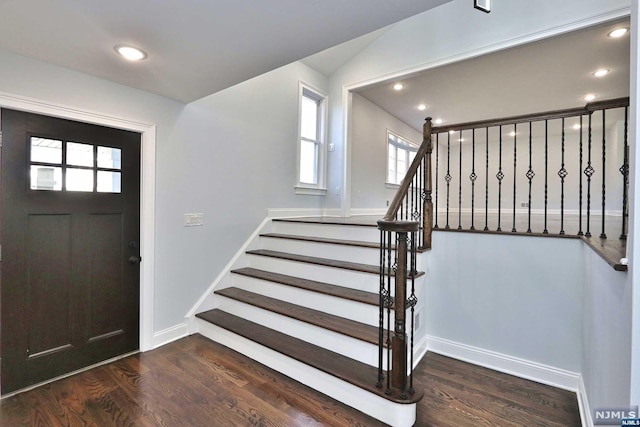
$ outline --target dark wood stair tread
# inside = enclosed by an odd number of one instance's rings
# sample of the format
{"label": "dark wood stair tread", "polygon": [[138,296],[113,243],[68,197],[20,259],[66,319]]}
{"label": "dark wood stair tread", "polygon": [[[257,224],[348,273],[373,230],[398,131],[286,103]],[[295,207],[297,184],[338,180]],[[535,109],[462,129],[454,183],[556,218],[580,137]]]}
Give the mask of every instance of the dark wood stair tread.
{"label": "dark wood stair tread", "polygon": [[382,218],[376,217],[375,219],[371,218],[337,217],[299,217],[297,218],[274,218],[273,221],[278,222],[304,223],[315,224],[322,224],[348,226],[378,227],[377,220]]}
{"label": "dark wood stair tread", "polygon": [[234,287],[231,287],[215,291],[215,294],[229,298],[267,310],[285,316],[332,331],[376,345],[378,344],[378,328],[373,326],[340,317],[316,310],[304,307]]}
{"label": "dark wood stair tread", "polygon": [[303,241],[320,243],[333,244],[347,246],[353,246],[358,247],[379,249],[380,245],[379,242],[371,242],[363,241],[347,240],[309,236],[294,235],[277,233],[265,233],[260,235],[262,237],[275,238],[282,239]]}
{"label": "dark wood stair tread", "polygon": [[[338,268],[379,275],[380,271],[380,267],[377,265],[358,263],[308,256],[288,253],[263,249],[258,249],[245,252],[248,254],[264,256],[292,261],[301,262],[330,267]],[[417,272],[416,277],[420,277],[425,272]]]}
{"label": "dark wood stair tread", "polygon": [[400,393],[396,390],[388,396],[384,392],[384,388],[376,387],[378,372],[376,368],[342,355],[306,342],[227,313],[218,309],[214,309],[206,312],[197,314],[196,316],[219,327],[225,329],[289,357],[299,361],[393,402],[405,404],[415,403],[422,399],[424,392],[421,390],[405,399],[400,398]]}
{"label": "dark wood stair tread", "polygon": [[245,267],[230,271],[233,273],[245,276],[268,281],[319,293],[375,306],[379,306],[379,295],[374,293],[359,290],[296,277],[286,275],[248,267]]}

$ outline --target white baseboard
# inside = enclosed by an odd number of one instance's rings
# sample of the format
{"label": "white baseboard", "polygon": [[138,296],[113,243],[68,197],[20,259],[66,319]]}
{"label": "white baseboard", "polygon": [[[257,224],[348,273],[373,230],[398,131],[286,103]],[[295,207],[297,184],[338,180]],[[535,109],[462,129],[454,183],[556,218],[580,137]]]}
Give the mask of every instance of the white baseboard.
{"label": "white baseboard", "polygon": [[437,353],[467,362],[526,379],[531,380],[558,388],[578,393],[580,385],[580,374],[514,357],[432,336],[428,336],[428,350]]}
{"label": "white baseboard", "polygon": [[160,347],[169,343],[185,337],[189,335],[189,330],[188,323],[185,321],[184,323],[178,324],[158,332],[154,333],[153,340],[153,349]]}
{"label": "white baseboard", "polygon": [[304,217],[310,217],[323,216],[338,217],[342,217],[342,211],[338,208],[334,209],[312,208],[270,208],[268,211],[268,218],[281,218]]}
{"label": "white baseboard", "polygon": [[388,208],[351,208],[349,214],[351,216],[378,216],[382,219],[386,213]]}
{"label": "white baseboard", "polygon": [[591,414],[591,409],[589,403],[585,385],[581,375],[579,379],[578,402],[581,420],[582,427],[593,427],[593,420]]}

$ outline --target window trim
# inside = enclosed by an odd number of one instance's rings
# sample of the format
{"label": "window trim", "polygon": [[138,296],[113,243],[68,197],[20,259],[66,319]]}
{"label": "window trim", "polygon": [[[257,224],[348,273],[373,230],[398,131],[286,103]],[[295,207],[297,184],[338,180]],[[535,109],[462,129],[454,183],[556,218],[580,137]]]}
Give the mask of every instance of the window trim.
{"label": "window trim", "polygon": [[[389,180],[389,156],[390,152],[389,148],[390,142],[390,135],[393,135],[397,139],[401,140],[407,143],[407,145],[395,143],[391,145],[395,145],[397,151],[397,148],[402,148],[402,146],[406,146],[407,148],[402,150],[407,153],[406,158],[407,161],[406,168],[408,170],[410,166],[410,159],[408,153],[411,152],[417,152],[419,148],[419,145],[414,143],[407,138],[392,130],[388,129],[386,131],[386,138],[385,142],[386,146],[385,179],[385,188],[398,188],[401,184],[401,180],[399,183],[391,182]],[[397,157],[396,159],[396,168],[397,166]]]}
{"label": "window trim", "polygon": [[[299,81],[298,100],[298,124],[296,144],[296,179],[295,190],[296,194],[307,195],[326,195],[326,167],[327,147],[326,140],[327,136],[328,112],[328,95],[322,91],[303,81]],[[317,126],[318,130],[316,167],[317,179],[315,184],[311,183],[301,182],[300,177],[301,161],[300,163],[302,134],[302,104],[304,96],[314,99],[318,101],[318,119]]]}

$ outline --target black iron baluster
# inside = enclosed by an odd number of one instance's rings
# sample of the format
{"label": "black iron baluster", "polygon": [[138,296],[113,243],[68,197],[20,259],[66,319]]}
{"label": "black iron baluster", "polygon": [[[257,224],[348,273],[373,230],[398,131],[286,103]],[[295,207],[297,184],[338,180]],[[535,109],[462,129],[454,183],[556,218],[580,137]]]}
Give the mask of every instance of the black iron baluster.
{"label": "black iron baluster", "polygon": [[459,132],[459,204],[458,209],[458,225],[457,229],[462,230],[461,222],[462,200],[462,144],[463,140],[462,135],[462,129]]}
{"label": "black iron baluster", "polygon": [[393,298],[391,295],[391,279],[393,268],[391,263],[392,241],[392,232],[389,230],[387,239],[389,248],[387,252],[387,263],[388,269],[386,273],[387,279],[387,290],[385,303],[385,307],[387,311],[387,326],[386,330],[387,340],[387,377],[385,394],[391,394],[391,383],[390,385],[391,377],[391,351],[392,347],[391,340],[391,309],[394,304]]}
{"label": "black iron baluster", "polygon": [[[578,236],[582,236],[584,234],[582,228],[582,216],[583,194],[583,175],[584,174],[580,173],[579,182],[579,225]],[[580,128],[579,147],[579,171],[583,171],[583,116],[581,115],[579,124]]]}
{"label": "black iron baluster", "polygon": [[501,231],[501,197],[502,181],[504,178],[504,174],[502,171],[502,124],[499,127],[499,170],[495,177],[498,179],[498,216],[497,231]]}
{"label": "black iron baluster", "polygon": [[513,188],[513,217],[512,232],[516,232],[516,203],[517,195],[516,191],[517,173],[517,124],[514,124],[513,138],[514,146],[514,165]]}
{"label": "black iron baluster", "polygon": [[605,240],[607,237],[605,230],[606,211],[605,207],[606,195],[606,171],[605,167],[606,163],[606,111],[604,108],[602,111],[602,214],[602,222],[600,238]]}
{"label": "black iron baluster", "polygon": [[386,238],[387,232],[380,230],[380,272],[379,295],[379,326],[378,347],[378,380],[376,385],[378,388],[382,388],[383,374],[383,360],[384,338],[384,319],[385,297],[385,273],[386,267],[385,263],[387,247]]}
{"label": "black iron baluster", "polygon": [[446,222],[445,229],[450,229],[449,220],[450,195],[450,184],[452,177],[450,174],[450,149],[451,131],[447,135],[447,173],[445,176],[445,180],[447,184],[446,199]]}
{"label": "black iron baluster", "polygon": [[489,167],[489,128],[487,127],[485,128],[486,148],[486,153],[485,176],[485,222],[484,231],[489,231],[488,224],[488,202],[489,198],[488,183],[489,177],[488,179]]}
{"label": "black iron baluster", "polygon": [[560,221],[560,230],[559,235],[565,235],[564,226],[564,189],[565,179],[568,173],[565,167],[565,118],[562,118],[561,147],[561,168],[558,172],[558,176],[560,177],[561,181],[561,198],[560,202],[561,206]]}
{"label": "black iron baluster", "polygon": [[627,240],[627,219],[628,189],[629,161],[628,131],[628,107],[625,107],[624,139],[624,143],[623,164],[620,169],[619,169],[623,177],[623,195],[622,218],[622,230],[619,238],[622,240]]}
{"label": "black iron baluster", "polygon": [[543,234],[549,234],[548,229],[548,221],[547,223],[548,217],[548,120],[545,120],[545,170],[544,189],[545,187],[544,194],[544,229]]}
{"label": "black iron baluster", "polygon": [[439,228],[438,223],[438,194],[439,172],[438,174],[439,168],[439,132],[436,136],[436,163],[435,178],[436,176],[435,183],[435,205],[434,220],[435,224],[433,226],[434,230]]}
{"label": "black iron baluster", "polygon": [[532,233],[531,226],[531,212],[532,190],[532,181],[535,175],[534,171],[532,169],[532,122],[529,122],[529,167],[526,176],[529,182],[528,205],[528,226],[527,233]]}
{"label": "black iron baluster", "polygon": [[591,178],[595,171],[591,164],[592,144],[592,112],[589,112],[589,117],[588,124],[589,128],[588,131],[587,166],[584,171],[584,173],[587,177],[587,195],[586,230],[585,237],[591,237],[592,235],[590,231],[590,219],[591,197]]}
{"label": "black iron baluster", "polygon": [[472,172],[469,177],[471,182],[471,225],[470,230],[475,230],[474,222],[475,206],[475,183],[477,176],[475,172],[475,129],[472,129]]}
{"label": "black iron baluster", "polygon": [[411,308],[411,326],[410,349],[410,359],[409,368],[410,372],[409,381],[409,393],[413,395],[415,391],[413,384],[413,380],[414,350],[415,324],[415,308],[418,302],[415,292],[415,279],[417,268],[417,253],[415,245],[415,232],[411,232],[411,237],[411,280],[411,294],[406,304]]}

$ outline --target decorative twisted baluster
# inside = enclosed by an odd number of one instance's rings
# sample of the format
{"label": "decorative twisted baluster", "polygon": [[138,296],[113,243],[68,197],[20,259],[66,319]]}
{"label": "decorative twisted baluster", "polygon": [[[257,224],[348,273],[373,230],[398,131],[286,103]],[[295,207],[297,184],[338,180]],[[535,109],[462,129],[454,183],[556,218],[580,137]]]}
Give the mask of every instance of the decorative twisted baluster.
{"label": "decorative twisted baluster", "polygon": [[591,237],[592,235],[590,231],[590,221],[591,199],[591,178],[595,171],[591,164],[592,144],[592,112],[589,112],[588,127],[588,137],[587,160],[587,166],[584,171],[584,173],[587,177],[587,196],[586,219],[586,230],[585,237]]}
{"label": "decorative twisted baluster", "polygon": [[513,160],[514,158],[513,166],[514,164],[513,173],[513,211],[512,228],[511,232],[516,232],[516,207],[517,197],[516,193],[517,171],[517,124],[514,124],[513,138],[514,148],[514,153]]}
{"label": "decorative twisted baluster", "polygon": [[602,219],[600,239],[606,239],[607,237],[605,230],[606,209],[605,205],[606,199],[606,117],[606,109],[603,109],[602,112],[602,209],[601,213]]}
{"label": "decorative twisted baluster", "polygon": [[529,122],[529,167],[526,176],[529,182],[528,181],[529,186],[528,190],[528,226],[527,233],[532,233],[531,226],[531,213],[532,191],[532,181],[535,175],[535,174],[532,168],[532,122]]}
{"label": "decorative twisted baluster", "polygon": [[499,170],[496,176],[498,183],[498,210],[497,217],[498,215],[497,231],[501,231],[501,203],[502,185],[502,181],[504,178],[504,174],[502,171],[502,126],[499,126]]}
{"label": "decorative twisted baluster", "polygon": [[628,107],[625,107],[624,137],[624,153],[623,164],[619,170],[623,178],[623,193],[622,216],[622,230],[619,238],[622,240],[627,240],[627,214],[628,192],[629,161],[628,129]]}
{"label": "decorative twisted baluster", "polygon": [[561,148],[561,168],[558,172],[558,176],[560,177],[561,181],[561,197],[560,204],[561,202],[560,230],[559,235],[565,235],[564,226],[564,191],[565,179],[568,173],[565,167],[565,120],[566,119],[562,118]]}
{"label": "decorative twisted baluster", "polygon": [[475,206],[475,182],[477,178],[475,171],[475,129],[472,129],[472,171],[469,177],[471,184],[471,225],[470,230],[475,230],[474,222]]}

